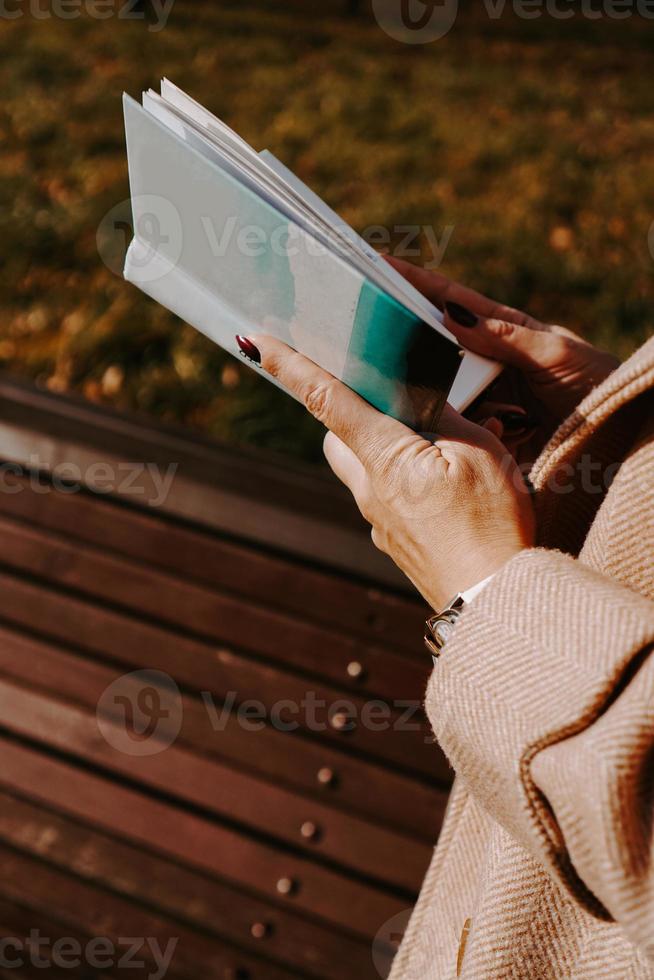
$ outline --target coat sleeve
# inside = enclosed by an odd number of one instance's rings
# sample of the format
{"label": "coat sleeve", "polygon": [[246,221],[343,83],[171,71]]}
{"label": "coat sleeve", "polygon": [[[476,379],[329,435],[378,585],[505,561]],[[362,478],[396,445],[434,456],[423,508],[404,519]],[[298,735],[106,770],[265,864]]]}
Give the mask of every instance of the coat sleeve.
{"label": "coat sleeve", "polygon": [[458,775],[480,804],[544,866],[573,897],[596,916],[619,922],[633,943],[654,959],[654,603],[559,552],[532,549],[511,560],[465,611],[431,676],[426,705],[436,735]]}

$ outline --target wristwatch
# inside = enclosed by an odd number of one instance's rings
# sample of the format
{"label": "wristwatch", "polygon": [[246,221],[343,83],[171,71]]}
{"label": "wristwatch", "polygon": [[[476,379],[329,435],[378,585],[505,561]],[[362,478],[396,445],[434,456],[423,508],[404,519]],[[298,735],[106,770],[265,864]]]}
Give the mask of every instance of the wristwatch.
{"label": "wristwatch", "polygon": [[440,655],[442,650],[452,633],[459,617],[464,608],[483,591],[493,578],[495,574],[491,574],[485,579],[463,592],[458,594],[451,600],[443,611],[434,615],[427,620],[424,638],[426,645],[435,661]]}
{"label": "wristwatch", "polygon": [[438,658],[442,650],[452,633],[466,602],[463,594],[457,594],[448,604],[444,610],[427,619],[424,637],[425,645],[434,658]]}

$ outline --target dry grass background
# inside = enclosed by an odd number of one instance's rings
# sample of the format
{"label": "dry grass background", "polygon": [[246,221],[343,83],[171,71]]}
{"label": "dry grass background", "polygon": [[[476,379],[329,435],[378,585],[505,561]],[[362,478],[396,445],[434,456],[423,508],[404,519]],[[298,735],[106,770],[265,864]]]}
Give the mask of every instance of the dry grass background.
{"label": "dry grass background", "polygon": [[647,243],[654,212],[653,22],[488,19],[478,3],[465,5],[451,34],[428,46],[402,45],[387,37],[364,8],[358,18],[347,17],[345,0],[176,0],[166,28],[153,33],[143,21],[21,18],[0,23],[0,287],[1,291],[0,366],[58,391],[80,391],[88,398],[178,421],[226,440],[256,444],[311,459],[319,457],[320,431],[299,408],[107,269],[98,256],[95,232],[105,212],[128,196],[120,100],[123,88],[136,95],[166,74],[231,124],[258,148],[268,146],[359,230],[374,225],[415,224],[454,229],[442,269],[494,295],[579,330],[625,356],[650,332],[654,262]]}

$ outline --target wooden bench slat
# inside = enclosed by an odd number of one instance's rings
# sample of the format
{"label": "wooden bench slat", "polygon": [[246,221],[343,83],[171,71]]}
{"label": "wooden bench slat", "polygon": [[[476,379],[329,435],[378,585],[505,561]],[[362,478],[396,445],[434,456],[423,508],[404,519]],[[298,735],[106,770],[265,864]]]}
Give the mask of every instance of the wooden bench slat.
{"label": "wooden bench slat", "polygon": [[[257,656],[321,678],[357,693],[364,691],[387,700],[422,696],[432,664],[426,652],[421,662],[382,647],[271,608],[268,597],[238,598],[76,542],[69,542],[59,535],[0,518],[0,535],[3,565],[122,608],[139,617],[149,618],[210,640],[253,653]],[[347,666],[354,662],[364,670],[359,679],[350,677]],[[415,629],[416,647],[421,641],[421,621],[416,617]]]}
{"label": "wooden bench slat", "polygon": [[[0,785],[108,832],[209,874],[255,891],[270,901],[277,901],[325,920],[350,933],[368,938],[374,937],[381,923],[406,908],[406,900],[399,899],[385,889],[373,887],[297,855],[286,853],[190,812],[152,798],[118,783],[80,769],[31,748],[0,738]],[[283,897],[276,886],[282,878],[297,882],[297,887]]]}
{"label": "wooden bench slat", "polygon": [[[441,824],[447,802],[447,792],[414,779],[382,768],[378,765],[337,751],[312,739],[296,737],[289,744],[289,735],[267,724],[259,731],[246,731],[232,710],[219,730],[212,724],[205,705],[196,698],[182,696],[183,720],[179,738],[181,743],[200,753],[223,759],[318,800],[362,815],[410,834],[432,846]],[[0,674],[95,710],[102,693],[117,678],[116,670],[0,625]],[[319,783],[318,772],[329,769],[334,777],[329,784]]]}
{"label": "wooden bench slat", "polygon": [[[327,980],[342,980],[342,976],[363,977],[370,972],[370,943],[352,938],[217,881],[71,821],[6,793],[0,793],[0,838],[17,848],[51,863],[62,869],[153,907],[170,916],[181,919],[246,947],[255,954],[261,951],[296,969],[314,971]],[[263,939],[253,938],[251,929],[254,924],[263,924],[267,931]]]}
{"label": "wooden bench slat", "polygon": [[[40,967],[29,962],[29,952],[23,957],[23,965],[8,967],[5,972],[0,968],[0,976],[37,980],[46,976],[55,980],[97,980],[118,980],[125,977],[125,968],[105,969],[93,969],[82,964],[75,970],[52,961],[51,945],[59,939],[75,939],[83,948],[93,937],[58,921],[51,915],[42,910],[36,911],[15,901],[4,898],[0,895],[0,937],[14,937],[28,942],[31,930],[38,929],[39,936],[49,940],[49,946],[42,947],[37,951],[42,959],[48,961],[48,967]],[[152,964],[144,964],[143,968],[132,968],[129,975],[146,980],[152,980]],[[166,974],[165,980],[182,980],[182,975],[171,969]],[[7,952],[10,960],[15,959],[16,953],[11,949]]]}
{"label": "wooden bench slat", "polygon": [[[211,937],[177,920],[172,920],[79,879],[68,875],[38,860],[0,844],[0,861],[3,871],[0,881],[0,894],[15,899],[39,913],[49,913],[56,895],[57,918],[75,930],[94,936],[106,936],[117,942],[122,937],[140,937],[158,941],[160,949],[165,950],[170,940],[177,940],[173,961],[178,971],[189,976],[201,976],[222,980],[229,971],[247,970],[252,980],[284,980],[301,975],[297,972],[229,945],[215,935]],[[139,953],[140,957],[154,966],[154,960],[144,944]]]}
{"label": "wooden bench slat", "polygon": [[[46,927],[55,935],[138,934],[179,935],[182,943],[169,980],[247,976],[248,980],[377,980],[370,947],[382,926],[412,903],[443,816],[451,770],[434,743],[419,706],[431,664],[421,645],[423,605],[391,563],[372,548],[366,526],[343,487],[313,471],[289,468],[255,453],[246,455],[5,381],[1,383],[3,443],[10,457],[27,465],[38,456],[43,473],[15,478],[17,493],[0,493],[0,792],[0,928]],[[146,668],[173,684],[184,717],[160,754],[134,754],[128,708],[138,702],[144,680],[131,675]],[[138,496],[116,489],[109,498],[92,492],[99,461],[119,468],[147,458],[157,468],[178,467],[169,495],[153,507],[152,469],[141,469]],[[64,460],[78,467],[91,486],[69,495],[48,484],[47,472]],[[247,731],[241,708],[259,702],[264,729]],[[335,708],[344,722],[350,705],[357,719],[353,731],[333,720]],[[42,974],[28,965],[10,976],[34,980]],[[98,702],[113,720],[99,722]],[[123,971],[107,969],[106,980],[117,980]],[[99,975],[79,968],[80,980]]]}
{"label": "wooden bench slat", "polygon": [[110,499],[84,492],[70,494],[54,491],[45,494],[32,491],[27,477],[9,477],[22,491],[0,494],[0,513],[44,528],[183,576],[189,580],[245,596],[265,598],[270,605],[332,627],[334,623],[368,641],[373,635],[381,645],[403,650],[419,659],[422,652],[415,635],[424,616],[423,604],[384,589],[349,580],[346,576],[317,570],[296,559],[281,557],[261,549],[187,526],[164,516],[122,506]]}
{"label": "wooden bench slat", "polygon": [[[100,732],[95,715],[0,678],[0,716],[4,728],[128,779],[176,798],[179,802],[201,807],[219,817],[242,823],[249,829],[274,837],[306,853],[341,864],[346,868],[409,892],[417,893],[429,861],[431,848],[413,839],[305,798],[273,784],[195,754],[175,744],[170,745],[155,754],[144,756],[128,755],[108,743]],[[301,829],[306,822],[319,829],[314,840],[303,839]],[[125,725],[114,725],[105,717],[102,727],[112,727],[119,737],[125,729]]]}
{"label": "wooden bench slat", "polygon": [[[183,686],[224,696],[229,692],[236,692],[239,699],[254,698],[269,706],[287,699],[300,706],[307,698],[307,681],[277,668],[253,662],[230,651],[152,625],[82,599],[48,589],[41,585],[21,580],[6,573],[0,573],[0,619],[84,650],[89,653],[110,659],[132,669],[149,668],[165,671]],[[348,751],[357,751],[392,764],[402,770],[421,774],[429,780],[440,780],[446,785],[451,779],[449,765],[441,751],[431,740],[422,713],[414,713],[410,723],[415,729],[399,728],[398,724],[406,710],[391,711],[388,721],[379,731],[359,722],[352,731],[336,730],[328,723],[319,736]],[[331,707],[351,705],[360,720],[367,710],[363,697],[315,683],[310,689],[315,698]],[[292,718],[308,731],[301,712]]]}

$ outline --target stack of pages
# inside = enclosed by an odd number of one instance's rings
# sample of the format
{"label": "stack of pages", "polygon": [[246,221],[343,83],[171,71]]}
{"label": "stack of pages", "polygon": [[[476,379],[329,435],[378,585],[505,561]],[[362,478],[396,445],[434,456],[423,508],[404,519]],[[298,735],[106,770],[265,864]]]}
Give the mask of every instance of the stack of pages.
{"label": "stack of pages", "polygon": [[141,105],[125,94],[124,106],[134,233],[125,263],[125,278],[236,356],[240,356],[235,336],[266,332],[280,338],[350,386],[378,409],[421,431],[433,430],[446,397],[460,410],[470,403],[498,373],[498,366],[470,353],[464,353],[443,325],[441,314],[316,195],[268,151],[258,153],[236,133],[166,79],[160,92],[144,92]]}

